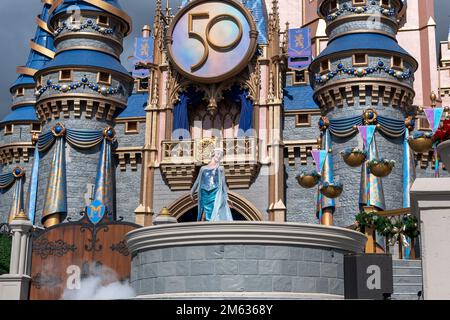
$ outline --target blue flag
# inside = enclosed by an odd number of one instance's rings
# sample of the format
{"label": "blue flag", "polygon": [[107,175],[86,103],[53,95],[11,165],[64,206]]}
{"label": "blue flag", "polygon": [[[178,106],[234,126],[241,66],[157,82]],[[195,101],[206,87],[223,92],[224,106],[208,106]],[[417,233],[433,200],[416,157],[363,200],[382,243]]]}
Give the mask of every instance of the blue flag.
{"label": "blue flag", "polygon": [[312,54],[310,34],[310,28],[300,28],[296,29],[289,29],[289,44],[288,53],[289,57],[288,64],[289,68],[299,69],[309,66],[312,61]]}

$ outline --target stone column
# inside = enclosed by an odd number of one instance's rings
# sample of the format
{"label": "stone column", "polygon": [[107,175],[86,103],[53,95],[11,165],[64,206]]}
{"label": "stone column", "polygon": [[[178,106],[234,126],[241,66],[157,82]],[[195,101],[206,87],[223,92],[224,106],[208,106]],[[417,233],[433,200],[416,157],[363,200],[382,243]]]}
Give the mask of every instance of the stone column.
{"label": "stone column", "polygon": [[0,300],[24,300],[28,299],[29,286],[31,278],[29,275],[31,259],[31,250],[30,231],[33,226],[26,215],[23,210],[15,217],[15,218],[11,224],[11,231],[13,235],[10,266],[10,273],[6,275],[0,276]]}
{"label": "stone column", "polygon": [[448,234],[450,234],[450,225],[448,222],[450,218],[450,178],[422,178],[415,180],[410,192],[411,198],[411,211],[419,220],[421,235],[422,270],[423,274],[423,291],[425,300],[450,300],[450,279],[447,275],[450,268],[450,252],[448,249]]}

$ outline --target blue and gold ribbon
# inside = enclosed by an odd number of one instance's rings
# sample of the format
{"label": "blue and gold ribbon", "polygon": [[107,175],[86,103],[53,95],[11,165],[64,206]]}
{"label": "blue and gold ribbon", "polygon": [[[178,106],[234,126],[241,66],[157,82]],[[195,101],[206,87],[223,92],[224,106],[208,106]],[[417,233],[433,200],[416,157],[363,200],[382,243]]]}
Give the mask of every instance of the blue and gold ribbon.
{"label": "blue and gold ribbon", "polygon": [[42,224],[47,228],[60,223],[64,220],[67,214],[67,197],[66,178],[65,143],[64,137],[61,136],[56,138],[55,148],[52,160],[44,203],[44,207],[42,215]]}
{"label": "blue and gold ribbon", "polygon": [[[333,166],[333,158],[331,153],[332,151],[332,145],[331,136],[329,130],[326,130],[324,135],[323,144],[322,148],[327,151],[327,156],[322,169],[322,181],[325,182],[334,183]],[[321,209],[323,210],[329,208],[334,212],[335,206],[335,200],[325,197],[327,196],[321,196]]]}
{"label": "blue and gold ribbon", "polygon": [[23,182],[25,175],[25,171],[20,167],[16,167],[12,172],[13,177],[15,182],[15,187],[13,197],[13,201],[9,214],[9,218],[8,220],[10,224],[18,214],[24,209],[24,205]]}
{"label": "blue and gold ribbon", "polygon": [[114,207],[114,172],[112,160],[112,145],[115,140],[116,132],[111,128],[106,128],[103,132],[103,138],[104,136],[100,158],[98,164],[97,174],[95,186],[95,198],[88,210],[88,216],[92,223],[96,224],[102,219],[104,214],[107,213],[107,220],[115,220]]}
{"label": "blue and gold ribbon", "polygon": [[27,212],[29,220],[34,224],[35,219],[36,205],[38,185],[39,168],[40,154],[38,149],[36,146],[34,154],[34,159],[32,171],[30,184],[29,187],[27,203]]}
{"label": "blue and gold ribbon", "polygon": [[368,159],[362,167],[361,177],[360,194],[359,202],[361,206],[373,206],[381,210],[385,210],[385,202],[384,195],[381,178],[377,177],[369,172],[368,163],[372,160],[378,159],[378,152],[375,134],[369,147]]}

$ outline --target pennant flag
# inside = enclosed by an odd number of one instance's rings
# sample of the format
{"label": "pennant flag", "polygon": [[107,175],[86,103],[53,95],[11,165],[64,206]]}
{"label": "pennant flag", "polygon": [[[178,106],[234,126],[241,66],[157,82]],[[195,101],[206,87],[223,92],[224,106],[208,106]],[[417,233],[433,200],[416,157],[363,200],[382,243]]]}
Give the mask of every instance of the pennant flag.
{"label": "pennant flag", "polygon": [[444,109],[442,108],[425,108],[424,111],[426,115],[428,121],[433,133],[438,129],[443,113]]}
{"label": "pennant flag", "polygon": [[374,134],[376,129],[376,126],[374,125],[369,125],[367,126],[358,126],[358,128],[359,132],[364,144],[365,151],[369,151],[368,150],[373,139]]}
{"label": "pennant flag", "polygon": [[304,68],[310,65],[312,61],[312,54],[310,34],[310,28],[299,28],[295,29],[290,29],[289,32],[288,65],[289,68],[299,69]]}
{"label": "pennant flag", "polygon": [[316,165],[316,169],[318,173],[321,173],[322,171],[323,166],[325,162],[328,152],[327,150],[312,150],[312,155]]}

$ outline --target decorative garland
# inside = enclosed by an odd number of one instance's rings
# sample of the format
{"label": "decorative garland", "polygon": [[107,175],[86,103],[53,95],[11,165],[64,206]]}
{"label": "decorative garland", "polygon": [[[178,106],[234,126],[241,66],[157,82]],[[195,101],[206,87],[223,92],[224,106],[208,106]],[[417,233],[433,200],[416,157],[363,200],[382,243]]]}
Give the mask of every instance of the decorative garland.
{"label": "decorative garland", "polygon": [[121,90],[121,86],[115,88],[111,87],[101,86],[98,83],[90,82],[88,78],[85,75],[80,82],[73,83],[69,84],[53,84],[51,80],[47,80],[47,85],[42,87],[35,92],[35,96],[39,98],[43,93],[49,89],[53,89],[53,90],[65,93],[76,89],[81,87],[85,88],[87,87],[94,91],[100,93],[105,96],[110,95],[118,94]]}
{"label": "decorative garland", "polygon": [[356,13],[357,14],[361,14],[366,12],[370,9],[376,9],[382,14],[389,17],[393,17],[397,14],[394,8],[389,9],[379,6],[376,1],[372,0],[370,0],[366,6],[352,7],[345,3],[340,10],[337,11],[327,16],[327,21],[332,21],[336,19],[341,15],[346,12]]}
{"label": "decorative garland", "polygon": [[374,211],[372,212],[362,212],[356,215],[355,218],[357,226],[357,231],[364,232],[366,228],[373,228],[380,234],[391,240],[395,240],[388,243],[393,246],[397,240],[401,239],[403,235],[410,238],[416,238],[420,235],[417,218],[409,214],[404,216],[399,219],[395,219],[395,217],[386,217],[380,216]]}
{"label": "decorative garland", "polygon": [[403,71],[396,70],[391,67],[385,66],[384,62],[380,60],[375,67],[370,67],[350,68],[346,67],[341,63],[338,64],[337,69],[328,73],[323,75],[317,74],[315,76],[315,82],[318,84],[324,84],[337,75],[342,73],[359,77],[363,77],[370,74],[374,73],[378,71],[383,71],[390,75],[399,79],[409,79],[413,74],[408,68]]}
{"label": "decorative garland", "polygon": [[75,32],[90,28],[91,29],[105,35],[110,35],[114,33],[114,30],[111,28],[102,27],[96,24],[93,20],[89,19],[84,22],[85,23],[79,24],[74,24],[70,25],[65,22],[62,23],[61,27],[55,30],[54,35],[55,37],[59,35],[62,31],[66,29],[69,31]]}

